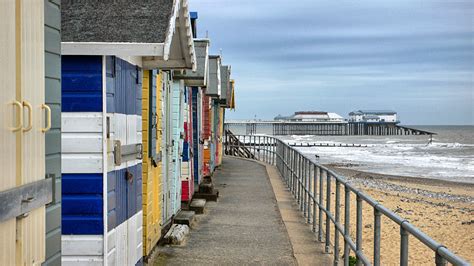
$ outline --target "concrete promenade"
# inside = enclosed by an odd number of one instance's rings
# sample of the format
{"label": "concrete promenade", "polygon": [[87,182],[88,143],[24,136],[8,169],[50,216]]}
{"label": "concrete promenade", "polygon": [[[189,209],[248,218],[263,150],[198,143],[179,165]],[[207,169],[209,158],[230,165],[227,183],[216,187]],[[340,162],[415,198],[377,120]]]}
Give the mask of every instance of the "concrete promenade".
{"label": "concrete promenade", "polygon": [[324,265],[332,263],[329,257],[322,253],[323,247],[315,239],[300,213],[296,209],[296,204],[273,167],[269,167],[256,162],[229,157],[226,157],[220,169],[215,174],[213,180],[220,193],[218,202],[207,202],[205,215],[197,215],[196,223],[193,227],[187,240],[182,246],[171,246],[159,247],[156,255],[150,263],[152,265],[258,265]]}

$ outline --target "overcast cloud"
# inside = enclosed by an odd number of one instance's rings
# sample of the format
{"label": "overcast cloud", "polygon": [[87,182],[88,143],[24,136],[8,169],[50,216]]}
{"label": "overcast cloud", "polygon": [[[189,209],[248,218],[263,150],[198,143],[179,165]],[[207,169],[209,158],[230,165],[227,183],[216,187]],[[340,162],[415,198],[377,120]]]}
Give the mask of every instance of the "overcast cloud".
{"label": "overcast cloud", "polygon": [[251,118],[270,119],[279,114],[287,115],[299,110],[318,110],[336,112],[344,116],[355,109],[392,109],[398,112],[403,124],[474,124],[474,1],[359,0],[355,1],[276,0],[190,0],[191,10],[199,12],[198,27],[198,37],[205,37],[207,31],[211,40],[211,51],[218,54],[221,48],[225,64],[232,64],[232,75],[236,82],[236,95],[237,111],[226,112],[227,119],[246,119]]}

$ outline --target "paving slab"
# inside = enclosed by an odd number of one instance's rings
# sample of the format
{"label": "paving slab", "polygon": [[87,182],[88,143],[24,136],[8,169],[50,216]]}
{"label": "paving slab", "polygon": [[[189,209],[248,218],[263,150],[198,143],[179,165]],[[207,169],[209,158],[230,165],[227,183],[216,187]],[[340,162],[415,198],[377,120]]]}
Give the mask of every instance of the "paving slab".
{"label": "paving slab", "polygon": [[213,178],[214,186],[220,189],[219,201],[206,204],[206,213],[196,217],[196,227],[192,229],[188,239],[182,246],[166,246],[158,248],[158,255],[150,261],[151,265],[284,265],[297,265],[288,233],[279,211],[277,203],[265,166],[254,162],[230,157],[225,157],[221,168],[215,173]]}

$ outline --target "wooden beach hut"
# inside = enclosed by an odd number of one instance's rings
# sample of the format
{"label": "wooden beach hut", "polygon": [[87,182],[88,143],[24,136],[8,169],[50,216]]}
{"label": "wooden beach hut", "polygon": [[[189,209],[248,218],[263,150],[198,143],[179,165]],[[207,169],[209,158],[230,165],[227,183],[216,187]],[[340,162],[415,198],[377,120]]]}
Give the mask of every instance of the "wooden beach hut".
{"label": "wooden beach hut", "polygon": [[1,154],[0,167],[3,175],[0,181],[0,201],[2,205],[0,209],[0,265],[58,265],[60,261],[60,214],[61,204],[60,189],[61,185],[60,162],[60,99],[60,27],[59,14],[59,4],[55,1],[34,1],[26,3],[22,1],[5,0],[0,2],[0,57],[1,67],[0,82],[2,89],[0,96],[0,136]]}
{"label": "wooden beach hut", "polygon": [[217,139],[217,124],[219,121],[219,115],[218,111],[219,107],[219,99],[221,95],[221,57],[218,55],[209,55],[209,81],[205,93],[208,97],[209,122],[208,122],[210,136],[206,141],[205,139],[204,153],[209,155],[205,157],[204,165],[208,173],[208,175],[212,175],[215,167],[216,161]]}
{"label": "wooden beach hut", "polygon": [[196,71],[184,71],[175,73],[174,79],[182,79],[187,89],[188,103],[187,101],[188,115],[186,122],[187,133],[185,136],[185,146],[183,151],[182,186],[182,201],[187,202],[191,200],[194,189],[200,182],[202,178],[202,169],[203,145],[201,140],[202,108],[202,91],[207,84],[209,73],[208,69],[209,61],[208,56],[209,44],[209,40],[205,39],[195,39],[194,42],[195,52],[196,50],[197,67]]}
{"label": "wooden beach hut", "polygon": [[231,66],[227,65],[222,65],[220,73],[221,77],[221,94],[219,98],[219,106],[216,113],[218,120],[216,124],[216,133],[217,137],[216,140],[217,144],[216,155],[216,166],[221,165],[223,157],[223,146],[224,136],[223,138],[224,131],[225,109],[229,107],[232,90],[231,83]]}
{"label": "wooden beach hut", "polygon": [[[195,69],[195,58],[187,6],[187,1],[103,1],[78,0],[65,2],[62,9],[63,40],[62,47],[63,108],[62,123],[65,132],[62,137],[63,207],[62,230],[63,264],[112,265],[134,265],[140,263],[143,255],[147,256],[160,237],[161,229],[169,218],[162,210],[168,211],[163,205],[169,204],[164,198],[170,196],[169,182],[160,182],[160,137],[157,117],[158,105],[167,107],[170,91],[167,85],[168,76],[153,69]],[[164,136],[164,142],[167,151],[172,142]],[[172,115],[163,108],[163,120]],[[163,105],[159,104],[157,99],[163,99]],[[161,88],[162,98],[158,95]]]}

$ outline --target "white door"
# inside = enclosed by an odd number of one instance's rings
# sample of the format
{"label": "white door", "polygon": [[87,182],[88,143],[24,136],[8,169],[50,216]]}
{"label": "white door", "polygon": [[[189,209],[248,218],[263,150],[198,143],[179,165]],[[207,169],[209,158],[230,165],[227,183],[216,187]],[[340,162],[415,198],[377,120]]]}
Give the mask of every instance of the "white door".
{"label": "white door", "polygon": [[[0,59],[1,65],[0,84],[1,88],[0,99],[1,116],[0,121],[1,129],[0,133],[1,157],[0,163],[3,176],[0,180],[0,191],[21,186],[45,179],[45,138],[44,133],[48,130],[46,120],[50,121],[50,108],[44,105],[44,4],[43,0],[1,0],[0,5]],[[19,217],[14,217],[6,221],[0,222],[0,265],[39,265],[45,260],[45,207],[42,205]],[[22,207],[35,205],[36,198],[32,196],[20,200]]]}

